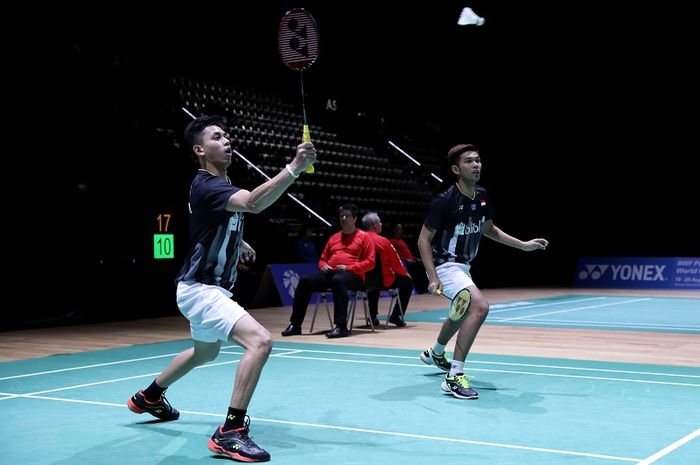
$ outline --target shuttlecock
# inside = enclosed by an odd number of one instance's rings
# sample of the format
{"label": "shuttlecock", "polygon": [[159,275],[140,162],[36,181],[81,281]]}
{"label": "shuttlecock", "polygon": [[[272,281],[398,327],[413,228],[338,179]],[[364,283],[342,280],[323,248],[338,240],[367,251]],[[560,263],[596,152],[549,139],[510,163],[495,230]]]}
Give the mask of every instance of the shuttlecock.
{"label": "shuttlecock", "polygon": [[465,7],[461,12],[458,21],[458,25],[475,25],[480,26],[484,24],[485,20],[481,17],[475,14],[471,8]]}

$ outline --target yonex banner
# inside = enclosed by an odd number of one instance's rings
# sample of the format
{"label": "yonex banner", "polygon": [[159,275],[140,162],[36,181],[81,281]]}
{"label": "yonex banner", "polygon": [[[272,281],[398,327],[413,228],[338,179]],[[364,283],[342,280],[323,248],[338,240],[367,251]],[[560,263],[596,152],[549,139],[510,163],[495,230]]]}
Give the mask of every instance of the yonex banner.
{"label": "yonex banner", "polygon": [[575,284],[580,287],[621,288],[654,288],[677,289],[700,289],[700,257],[581,257],[578,261],[576,272]]}
{"label": "yonex banner", "polygon": [[[292,305],[296,288],[301,277],[319,271],[317,264],[307,263],[295,263],[291,264],[272,264],[267,266],[272,276],[279,295],[284,305]],[[386,297],[390,295],[387,291],[382,291],[379,297]],[[327,298],[329,302],[333,301],[332,295],[328,294]]]}

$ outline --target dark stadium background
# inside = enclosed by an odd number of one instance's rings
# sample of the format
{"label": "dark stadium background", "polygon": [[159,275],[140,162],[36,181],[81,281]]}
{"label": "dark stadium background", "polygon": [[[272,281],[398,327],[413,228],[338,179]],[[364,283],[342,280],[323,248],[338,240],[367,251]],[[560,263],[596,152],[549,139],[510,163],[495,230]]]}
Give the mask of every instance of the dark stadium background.
{"label": "dark stadium background", "polygon": [[[27,207],[37,224],[17,231],[28,243],[22,262],[29,270],[18,281],[42,293],[20,316],[10,318],[10,327],[177,314],[172,283],[187,246],[186,193],[196,166],[173,144],[189,119],[179,108],[173,77],[182,76],[279,94],[284,101],[300,106],[299,76],[281,63],[277,51],[277,28],[281,15],[291,7],[304,6],[316,17],[321,33],[321,57],[305,75],[310,123],[333,129],[345,142],[369,145],[397,157],[385,144],[388,139],[433,151],[440,162],[452,144],[470,142],[480,147],[485,168],[481,184],[489,190],[497,210],[496,225],[519,238],[546,237],[552,244],[547,252],[527,254],[484,240],[472,271],[481,287],[571,285],[578,256],[698,256],[698,177],[691,165],[697,154],[697,85],[690,14],[678,5],[609,5],[605,2],[534,4],[527,2],[271,2],[240,5],[236,2],[138,8],[108,3],[101,12],[61,6],[61,20],[42,22],[42,38],[25,57],[27,69],[46,78],[47,100],[35,102],[33,132],[47,125],[52,136],[35,160],[20,162],[42,165],[39,185],[29,189],[44,199]],[[287,262],[294,235],[271,214],[248,218],[246,237],[260,253],[256,273],[269,263]],[[176,238],[176,260],[153,261],[152,242],[155,214],[172,211]],[[487,19],[484,27],[460,27],[455,23],[463,5]],[[262,181],[237,160],[230,171],[235,183]],[[445,188],[417,169],[411,173],[433,192]],[[300,209],[286,199],[286,213],[312,223]],[[318,223],[320,247],[331,231]],[[337,102],[336,112],[325,109],[329,99]],[[416,230],[407,232],[415,244]],[[323,216],[334,222],[333,211]]]}

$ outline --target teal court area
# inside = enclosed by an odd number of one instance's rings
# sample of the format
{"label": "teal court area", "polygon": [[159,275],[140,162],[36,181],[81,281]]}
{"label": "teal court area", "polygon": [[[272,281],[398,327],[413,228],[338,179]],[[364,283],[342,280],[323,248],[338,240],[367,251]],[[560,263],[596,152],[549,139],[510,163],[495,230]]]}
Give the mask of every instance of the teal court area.
{"label": "teal court area", "polygon": [[[679,465],[700,465],[700,368],[483,355],[471,355],[465,370],[475,377],[472,382],[481,397],[477,400],[459,400],[441,392],[439,385],[444,374],[420,361],[416,351],[288,343],[276,343],[249,410],[252,438],[270,452],[274,464],[503,464],[604,465],[621,463]],[[191,344],[186,340],[2,363],[0,367],[0,464],[134,464],[216,464],[205,443],[222,420],[230,396],[233,374],[242,351],[236,346],[226,346],[217,360],[194,371],[172,387],[167,398],[182,412],[178,421],[163,423],[144,415],[130,413],[125,401],[140,387],[145,387],[174,355]],[[543,313],[554,306],[528,309]],[[622,304],[643,308],[644,302]],[[566,305],[596,305],[594,301]]]}
{"label": "teal court area", "polygon": [[[567,328],[623,330],[700,334],[700,300],[691,298],[673,298],[626,296],[567,295],[563,296],[491,304],[486,324],[495,325],[553,327]],[[407,320],[417,322],[439,322],[446,317],[447,304],[444,309],[416,312],[407,315]]]}

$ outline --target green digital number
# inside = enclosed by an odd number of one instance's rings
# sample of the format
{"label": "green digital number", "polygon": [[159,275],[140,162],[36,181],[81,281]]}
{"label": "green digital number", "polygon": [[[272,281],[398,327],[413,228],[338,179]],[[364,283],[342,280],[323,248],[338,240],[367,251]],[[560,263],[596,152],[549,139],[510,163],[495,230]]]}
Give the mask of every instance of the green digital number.
{"label": "green digital number", "polygon": [[154,234],[154,259],[174,259],[174,234]]}

